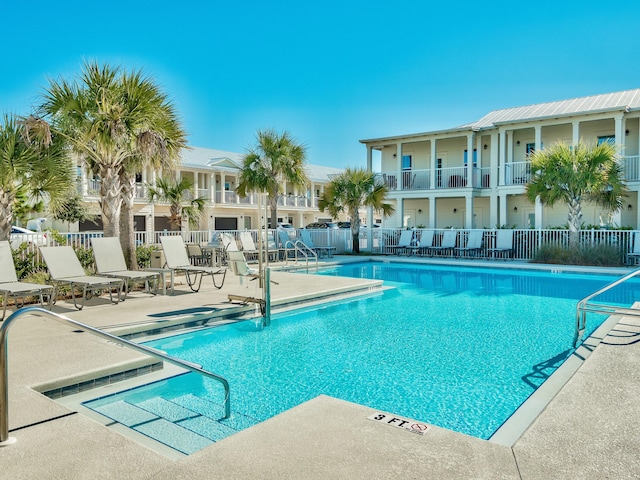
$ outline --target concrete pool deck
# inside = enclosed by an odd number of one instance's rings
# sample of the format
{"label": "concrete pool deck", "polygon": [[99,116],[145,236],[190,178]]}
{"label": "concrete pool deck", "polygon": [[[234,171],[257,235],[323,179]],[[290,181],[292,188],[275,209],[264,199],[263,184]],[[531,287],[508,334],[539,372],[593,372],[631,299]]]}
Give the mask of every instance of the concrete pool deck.
{"label": "concrete pool deck", "polygon": [[[9,428],[17,443],[0,449],[0,469],[7,478],[18,479],[164,479],[259,478],[355,478],[521,479],[640,478],[640,368],[640,323],[637,318],[623,317],[517,441],[509,447],[432,426],[423,436],[366,419],[376,411],[369,408],[322,396],[184,458],[174,461],[61,405],[37,392],[149,365],[154,362],[137,353],[41,317],[27,316],[14,323],[9,334]],[[152,296],[137,292],[120,305],[112,305],[104,298],[90,300],[83,311],[76,311],[68,302],[59,302],[53,310],[81,322],[110,331],[134,330],[151,325],[163,326],[195,312],[207,316],[233,307],[227,301],[227,293],[254,295],[254,286],[240,286],[237,278],[230,274],[222,290],[214,290],[207,278],[200,293],[190,293],[186,285],[177,285],[175,296]],[[273,272],[273,279],[280,283],[272,288],[274,301],[314,296],[318,292],[337,293],[359,288],[369,290],[368,281],[330,277],[313,277],[301,282],[301,275]],[[513,262],[487,262],[492,266],[514,266]],[[468,265],[481,266],[480,261],[469,261]]]}

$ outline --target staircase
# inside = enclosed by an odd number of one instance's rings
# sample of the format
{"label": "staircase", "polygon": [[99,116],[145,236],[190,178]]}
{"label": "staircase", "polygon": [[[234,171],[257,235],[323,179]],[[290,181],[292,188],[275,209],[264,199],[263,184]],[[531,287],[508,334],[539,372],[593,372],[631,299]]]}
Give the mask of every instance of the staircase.
{"label": "staircase", "polygon": [[236,412],[231,412],[230,418],[220,420],[224,415],[224,406],[190,394],[186,394],[169,399],[154,397],[132,404],[133,400],[116,400],[102,405],[98,401],[84,403],[85,406],[121,424],[166,445],[184,454],[188,455],[225,438],[239,431],[259,423],[258,420]]}

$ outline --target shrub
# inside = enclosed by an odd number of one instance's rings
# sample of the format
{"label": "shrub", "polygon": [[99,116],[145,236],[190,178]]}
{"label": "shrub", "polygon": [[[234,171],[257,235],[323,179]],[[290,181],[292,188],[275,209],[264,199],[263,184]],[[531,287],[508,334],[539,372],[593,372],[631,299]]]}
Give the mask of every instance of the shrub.
{"label": "shrub", "polygon": [[150,261],[152,252],[156,251],[158,248],[153,245],[137,245],[136,248],[136,256],[138,267],[142,269],[150,267]]}
{"label": "shrub", "polygon": [[20,281],[31,275],[41,270],[46,270],[46,266],[35,252],[29,249],[27,243],[23,243],[16,249],[12,249],[12,255],[17,276]]}
{"label": "shrub", "polygon": [[574,248],[548,245],[542,245],[536,253],[532,261],[534,263],[562,264],[567,265],[604,266],[614,267],[615,266],[624,266],[624,256],[618,246],[606,245],[583,246]]}

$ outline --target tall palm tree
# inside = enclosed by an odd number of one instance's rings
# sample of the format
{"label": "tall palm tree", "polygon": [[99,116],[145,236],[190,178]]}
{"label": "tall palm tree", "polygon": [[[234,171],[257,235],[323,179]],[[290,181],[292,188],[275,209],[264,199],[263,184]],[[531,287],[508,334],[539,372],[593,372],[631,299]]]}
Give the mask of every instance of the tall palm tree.
{"label": "tall palm tree", "polygon": [[305,171],[306,153],[306,146],[297,143],[287,131],[280,133],[270,129],[257,132],[255,145],[244,158],[240,172],[238,185],[236,191],[240,196],[245,196],[252,191],[267,193],[270,210],[270,222],[274,229],[277,224],[277,207],[279,194],[284,192],[282,186],[284,182],[291,184],[297,187],[305,187],[309,182]]}
{"label": "tall palm tree", "polygon": [[614,211],[619,210],[622,204],[622,199],[627,193],[622,166],[619,160],[618,149],[607,141],[595,146],[581,143],[574,145],[557,143],[547,148],[536,151],[530,156],[533,175],[526,187],[526,195],[533,204],[538,196],[543,205],[554,206],[558,201],[568,205],[568,222],[570,233],[570,244],[574,246],[578,245],[582,219],[582,202],[592,202]]}
{"label": "tall palm tree", "polygon": [[[129,264],[135,266],[134,256],[133,219],[132,206],[135,195],[135,174],[141,172],[145,165],[161,163],[171,166],[177,162],[180,149],[186,145],[186,135],[179,123],[173,106],[152,80],[138,72],[128,73],[120,68],[94,63],[86,63],[79,78],[73,82],[52,80],[39,111],[49,120],[54,131],[64,137],[74,150],[100,179],[100,203],[105,236],[119,236]],[[122,216],[124,229],[124,239],[120,231]]]}
{"label": "tall palm tree", "polygon": [[179,231],[185,219],[192,229],[196,229],[205,212],[206,198],[199,197],[187,200],[193,190],[194,183],[190,178],[186,177],[178,179],[170,178],[160,178],[156,181],[156,185],[149,187],[148,196],[149,202],[167,202],[170,206],[170,216],[169,221],[172,231]]}
{"label": "tall palm tree", "polygon": [[385,217],[393,214],[395,210],[391,204],[385,202],[388,187],[373,173],[361,168],[347,168],[344,172],[333,178],[326,187],[319,201],[319,210],[329,212],[333,218],[337,218],[341,212],[345,212],[351,222],[352,244],[353,253],[359,253],[359,239],[360,223],[359,208],[364,207],[371,207],[375,210],[381,211]]}
{"label": "tall palm tree", "polygon": [[25,193],[33,200],[40,200],[46,196],[53,205],[67,197],[73,186],[73,174],[72,165],[59,139],[53,138],[48,130],[42,125],[34,123],[34,119],[18,119],[14,116],[5,114],[0,125],[0,240],[9,240],[16,197]]}

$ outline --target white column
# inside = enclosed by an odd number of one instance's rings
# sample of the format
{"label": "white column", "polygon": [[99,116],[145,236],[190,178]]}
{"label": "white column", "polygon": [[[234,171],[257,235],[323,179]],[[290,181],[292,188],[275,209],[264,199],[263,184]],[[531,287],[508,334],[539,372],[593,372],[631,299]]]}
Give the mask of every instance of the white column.
{"label": "white column", "polygon": [[473,156],[474,138],[475,134],[472,132],[467,135],[467,180],[466,187],[473,187]]}
{"label": "white column", "polygon": [[402,143],[397,143],[396,148],[396,160],[397,182],[397,189],[400,190],[404,188],[402,174]]}
{"label": "white column", "polygon": [[[499,154],[500,150],[499,145],[500,139],[499,141],[500,136],[497,132],[493,132],[491,136],[491,143],[490,166],[490,181],[489,186],[494,192],[499,184],[498,174],[505,168],[499,169],[499,162],[500,158]],[[501,182],[500,184],[504,184],[504,173],[501,173]],[[495,215],[497,216],[497,205],[496,207]]]}
{"label": "white column", "polygon": [[535,206],[535,229],[542,229],[543,215],[543,206],[541,201],[540,200],[539,196],[536,197]]}
{"label": "white column", "polygon": [[506,185],[506,131],[500,128],[499,135],[498,163],[500,167],[499,170],[499,181],[498,185]]}
{"label": "white column", "polygon": [[493,190],[490,195],[490,227],[493,228],[499,226],[498,213],[498,194]]}
{"label": "white column", "polygon": [[[372,230],[374,221],[373,208],[368,206],[367,211],[367,246],[369,247],[369,251],[371,251],[372,241]],[[367,172],[373,172],[372,167],[372,148],[369,146],[367,146]]]}
{"label": "white column", "polygon": [[429,196],[429,228],[433,229],[436,228],[436,209],[437,205],[436,203],[437,201],[435,196],[431,196],[430,198]]}
{"label": "white column", "polygon": [[624,139],[624,119],[622,114],[621,114],[614,117],[615,125],[615,141],[616,145],[623,145]]}
{"label": "white column", "polygon": [[221,198],[221,202],[222,204],[226,203],[225,178],[227,178],[226,177],[224,173],[220,173],[220,184]]}
{"label": "white column", "polygon": [[507,223],[507,194],[499,194],[499,215],[498,224],[501,225],[506,225]]}
{"label": "white column", "polygon": [[534,138],[535,144],[535,150],[537,151],[542,149],[542,136],[541,132],[542,130],[542,126],[537,124],[534,128],[534,134],[535,140]]}
{"label": "white column", "polygon": [[431,151],[430,174],[430,189],[436,189],[436,172],[437,156],[436,143],[437,141],[434,137],[431,141]]}
{"label": "white column", "polygon": [[465,207],[466,211],[465,225],[467,229],[475,228],[473,223],[474,205],[474,199],[472,195],[467,195],[465,199],[466,203]]}
{"label": "white column", "polygon": [[215,173],[211,173],[210,175],[209,173],[209,194],[211,204],[215,203]]}
{"label": "white column", "polygon": [[572,144],[575,145],[579,143],[580,139],[580,122],[576,121],[572,122]]}
{"label": "white column", "polygon": [[507,133],[507,154],[505,158],[508,163],[512,163],[513,161],[513,152],[514,148],[513,141],[513,130],[509,130]]}

